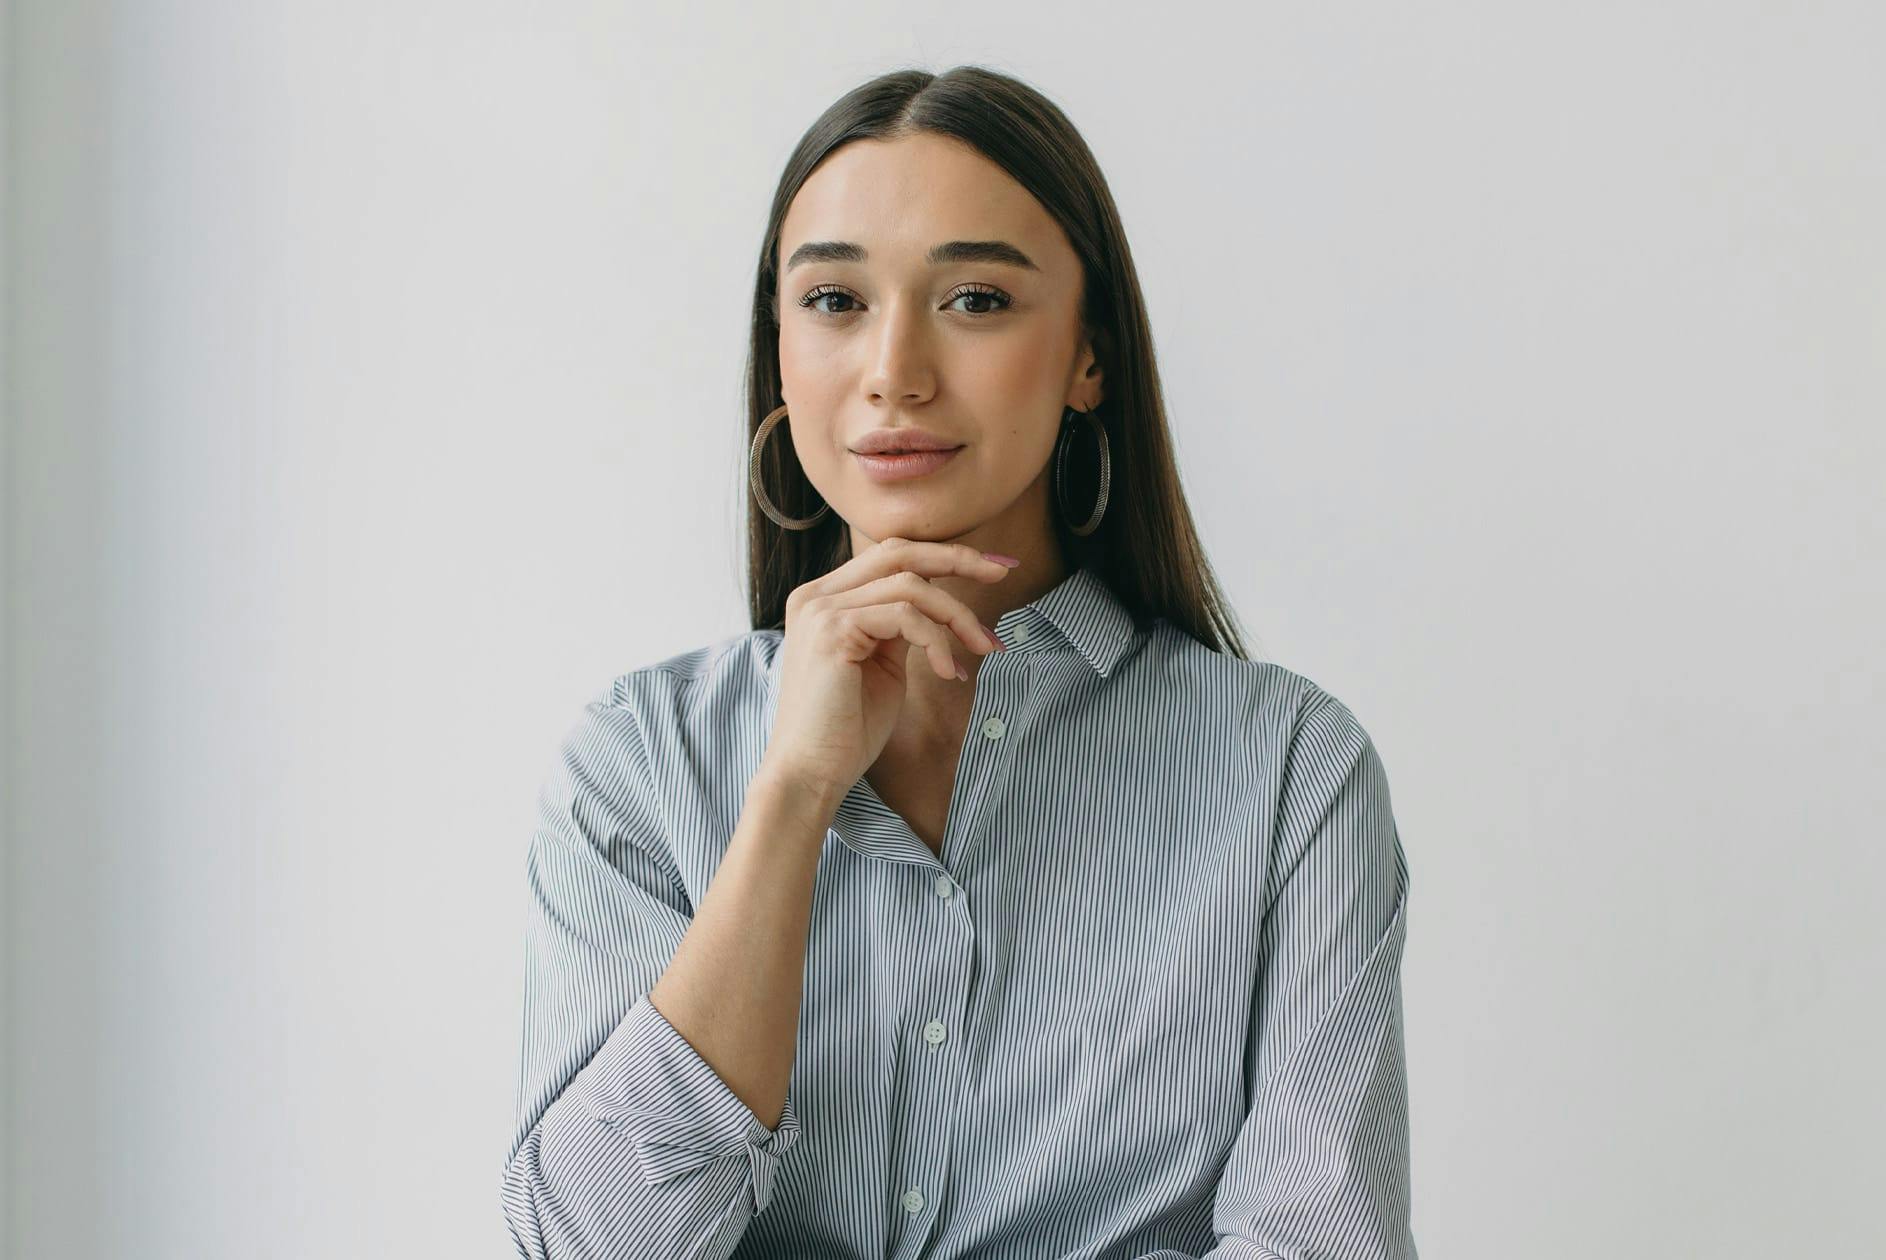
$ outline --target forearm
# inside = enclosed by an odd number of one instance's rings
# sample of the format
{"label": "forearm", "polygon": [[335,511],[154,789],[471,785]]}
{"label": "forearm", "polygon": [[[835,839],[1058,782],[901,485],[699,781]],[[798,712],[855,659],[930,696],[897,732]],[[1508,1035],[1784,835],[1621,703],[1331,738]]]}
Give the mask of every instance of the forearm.
{"label": "forearm", "polygon": [[843,792],[802,778],[783,766],[764,762],[749,783],[745,804],[727,852],[672,959],[648,995],[651,1003],[769,1129],[781,1120],[795,1053],[814,880],[826,832]]}

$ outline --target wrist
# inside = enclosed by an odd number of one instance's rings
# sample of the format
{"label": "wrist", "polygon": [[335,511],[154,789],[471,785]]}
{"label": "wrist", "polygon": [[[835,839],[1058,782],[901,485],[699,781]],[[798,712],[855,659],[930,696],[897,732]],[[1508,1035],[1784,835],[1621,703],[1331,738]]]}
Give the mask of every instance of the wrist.
{"label": "wrist", "polygon": [[772,804],[824,829],[849,791],[849,785],[839,785],[823,774],[805,770],[782,759],[763,757],[749,785],[749,794],[760,793]]}

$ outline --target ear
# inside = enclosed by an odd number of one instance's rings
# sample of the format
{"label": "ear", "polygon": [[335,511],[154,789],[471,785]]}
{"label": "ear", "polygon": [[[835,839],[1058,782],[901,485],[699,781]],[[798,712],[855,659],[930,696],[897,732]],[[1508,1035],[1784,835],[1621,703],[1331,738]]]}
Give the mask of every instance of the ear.
{"label": "ear", "polygon": [[1105,399],[1104,370],[1101,365],[1110,340],[1103,329],[1082,345],[1075,382],[1071,388],[1066,404],[1084,412],[1093,410]]}

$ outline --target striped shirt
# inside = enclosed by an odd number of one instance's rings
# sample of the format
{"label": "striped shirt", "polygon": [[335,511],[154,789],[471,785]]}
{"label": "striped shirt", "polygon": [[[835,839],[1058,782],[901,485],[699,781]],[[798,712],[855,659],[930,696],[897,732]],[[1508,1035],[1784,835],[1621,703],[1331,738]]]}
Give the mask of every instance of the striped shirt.
{"label": "striped shirt", "polygon": [[836,811],[817,864],[795,1057],[780,1122],[769,1130],[648,1001],[727,849],[773,722],[783,631],[753,630],[624,673],[582,710],[543,786],[527,859],[529,899],[519,1107],[500,1197],[515,1245],[525,1257],[834,1257],[1182,1260],[1189,1257],[1413,1259],[1400,972],[1408,875],[1380,756],[1350,709],[1300,674],[1211,650],[1161,617],[1143,628],[1094,571],[1080,568],[994,625],[1009,649],[983,658],[938,856],[861,776]]}

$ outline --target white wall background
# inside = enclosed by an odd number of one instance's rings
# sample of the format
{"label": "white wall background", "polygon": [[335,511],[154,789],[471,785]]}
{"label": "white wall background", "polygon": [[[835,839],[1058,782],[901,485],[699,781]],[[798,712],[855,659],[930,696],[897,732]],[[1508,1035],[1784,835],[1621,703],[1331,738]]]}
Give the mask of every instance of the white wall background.
{"label": "white wall background", "polygon": [[497,1188],[514,1107],[527,829],[555,739],[593,689],[620,671],[742,628],[740,374],[750,281],[770,189],[797,134],[840,92],[891,66],[983,62],[1033,81],[1071,112],[1110,173],[1150,301],[1189,496],[1260,653],[1314,678],[1355,708],[1383,750],[1414,882],[1405,970],[1418,1239],[1432,1260],[1886,1255],[1881,890],[1886,878],[1886,514],[1885,10],[1868,3],[1261,5],[1252,9],[957,3],[920,16],[867,6],[654,6],[337,0],[13,0],[4,34],[4,406],[5,1237],[15,1257],[507,1256]]}

